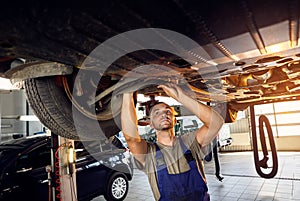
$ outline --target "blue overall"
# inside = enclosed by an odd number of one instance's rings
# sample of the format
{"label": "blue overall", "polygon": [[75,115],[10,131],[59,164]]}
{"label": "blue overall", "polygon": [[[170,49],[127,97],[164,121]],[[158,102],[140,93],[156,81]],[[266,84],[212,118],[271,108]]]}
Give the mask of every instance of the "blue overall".
{"label": "blue overall", "polygon": [[191,153],[183,143],[181,138],[179,137],[179,141],[185,157],[190,167],[189,171],[178,174],[169,174],[166,166],[165,162],[159,165],[158,163],[159,159],[164,161],[163,156],[157,144],[155,144],[156,148],[156,162],[158,185],[160,193],[160,197],[159,201],[208,201],[210,200],[207,186],[200,174],[197,167],[196,162]]}

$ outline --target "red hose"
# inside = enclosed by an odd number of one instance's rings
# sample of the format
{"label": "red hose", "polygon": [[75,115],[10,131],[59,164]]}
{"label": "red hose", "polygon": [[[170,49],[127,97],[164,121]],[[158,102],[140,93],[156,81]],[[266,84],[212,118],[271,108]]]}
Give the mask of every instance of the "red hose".
{"label": "red hose", "polygon": [[62,195],[61,184],[62,186],[60,179],[61,179],[60,170],[60,160],[58,155],[59,151],[62,146],[63,145],[59,146],[55,153],[56,163],[55,161],[56,172],[55,170],[56,179],[55,181],[57,185],[55,189],[57,191],[56,198],[57,198],[61,201],[62,199],[61,193]]}

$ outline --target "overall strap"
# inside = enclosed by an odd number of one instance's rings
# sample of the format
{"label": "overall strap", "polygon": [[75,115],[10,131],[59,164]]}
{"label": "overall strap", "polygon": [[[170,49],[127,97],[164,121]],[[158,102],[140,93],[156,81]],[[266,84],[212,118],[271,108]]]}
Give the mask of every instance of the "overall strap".
{"label": "overall strap", "polygon": [[189,162],[195,160],[191,152],[186,146],[183,142],[181,136],[178,138],[182,149],[185,157],[188,163]]}
{"label": "overall strap", "polygon": [[164,168],[166,168],[166,164],[164,160],[164,158],[160,149],[157,144],[158,143],[154,143],[154,144],[156,148],[156,153],[155,157],[156,161],[156,167],[159,171],[160,170]]}
{"label": "overall strap", "polygon": [[185,144],[183,143],[181,135],[180,137],[178,137],[181,147],[184,153],[187,151],[188,151],[188,150]]}

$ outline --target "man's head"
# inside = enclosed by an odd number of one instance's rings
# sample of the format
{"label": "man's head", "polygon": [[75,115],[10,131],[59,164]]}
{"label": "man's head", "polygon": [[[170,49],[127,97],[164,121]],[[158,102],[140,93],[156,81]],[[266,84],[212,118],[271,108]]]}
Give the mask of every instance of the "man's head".
{"label": "man's head", "polygon": [[154,128],[156,130],[166,130],[173,129],[174,126],[176,122],[174,109],[167,104],[162,102],[157,102],[150,110],[150,126]]}

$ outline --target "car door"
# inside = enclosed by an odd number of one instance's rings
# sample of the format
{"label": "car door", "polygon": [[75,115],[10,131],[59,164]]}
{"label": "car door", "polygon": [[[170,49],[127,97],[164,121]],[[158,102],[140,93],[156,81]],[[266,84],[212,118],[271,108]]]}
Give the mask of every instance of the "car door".
{"label": "car door", "polygon": [[93,197],[102,193],[106,190],[107,179],[111,170],[102,164],[101,162],[94,158],[94,156],[99,156],[99,154],[103,153],[104,149],[108,149],[111,147],[100,147],[100,143],[95,141],[91,142],[85,141],[84,145],[80,142],[75,142],[76,158],[76,174],[77,188],[78,196],[79,200],[86,198],[90,196]]}
{"label": "car door", "polygon": [[48,185],[47,174],[45,168],[46,166],[51,164],[51,159],[50,150],[47,146],[43,145],[44,146],[35,147],[25,152],[18,155],[15,161],[11,167],[7,169],[7,173],[4,179],[9,185],[10,193],[6,200],[47,200],[48,194]]}

